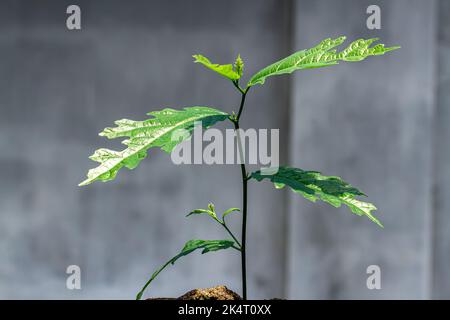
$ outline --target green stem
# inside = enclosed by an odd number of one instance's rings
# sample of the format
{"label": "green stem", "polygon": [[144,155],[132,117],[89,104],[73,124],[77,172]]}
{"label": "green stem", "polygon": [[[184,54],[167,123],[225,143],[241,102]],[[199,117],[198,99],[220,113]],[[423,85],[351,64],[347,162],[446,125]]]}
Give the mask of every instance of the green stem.
{"label": "green stem", "polygon": [[245,164],[241,164],[242,181],[243,187],[243,214],[242,227],[241,250],[241,255],[242,275],[242,279],[243,299],[247,301],[247,292],[246,269],[246,236],[247,214],[247,176],[246,171]]}
{"label": "green stem", "polygon": [[240,243],[228,227],[225,223],[225,221],[221,221],[223,222],[220,222],[222,226],[223,226],[233,239],[239,247],[240,248],[242,247]]}
{"label": "green stem", "polygon": [[239,129],[239,120],[242,113],[245,102],[246,95],[249,89],[248,87],[244,92],[239,86],[240,91],[242,94],[241,102],[239,110],[236,118],[235,125],[236,127],[236,123]]}
{"label": "green stem", "polygon": [[242,249],[233,245],[232,248],[233,248],[238,251],[240,252],[241,250]]}
{"label": "green stem", "polygon": [[243,94],[246,92],[239,86],[239,82],[238,80],[236,81],[232,81],[232,82],[237,89]]}
{"label": "green stem", "polygon": [[171,263],[172,263],[173,259],[172,259],[168,261],[162,266],[162,267],[152,274],[151,278],[148,280],[136,297],[136,300],[140,300],[141,299],[144,292],[149,285],[159,274],[162,271]]}
{"label": "green stem", "polygon": [[242,298],[247,301],[247,290],[246,267],[246,240],[247,218],[247,182],[248,178],[245,163],[245,159],[243,159],[242,144],[241,138],[239,134],[239,122],[243,109],[245,102],[246,95],[249,89],[249,88],[243,90],[235,83],[237,87],[242,94],[241,101],[238,113],[235,119],[232,121],[234,125],[236,132],[238,143],[240,155],[239,156],[241,161],[242,189],[243,206],[242,207],[243,218],[242,223],[241,250],[241,258],[242,280]]}

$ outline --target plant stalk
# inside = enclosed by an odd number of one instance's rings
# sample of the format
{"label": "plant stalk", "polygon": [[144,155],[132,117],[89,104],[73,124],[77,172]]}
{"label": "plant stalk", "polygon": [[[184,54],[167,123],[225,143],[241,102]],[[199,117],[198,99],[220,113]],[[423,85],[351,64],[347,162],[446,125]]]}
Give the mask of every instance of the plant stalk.
{"label": "plant stalk", "polygon": [[243,214],[242,227],[241,250],[241,254],[242,276],[242,281],[243,299],[247,301],[247,292],[246,269],[246,236],[247,214],[247,175],[246,171],[245,164],[241,164],[241,168],[243,188]]}
{"label": "plant stalk", "polygon": [[229,234],[233,239],[236,243],[238,246],[240,251],[241,246],[240,242],[237,239],[225,223],[224,221],[220,223],[222,224],[222,225]]}
{"label": "plant stalk", "polygon": [[242,197],[243,201],[242,210],[243,215],[242,224],[241,247],[241,257],[242,279],[242,298],[247,301],[247,290],[246,267],[246,240],[247,218],[247,182],[248,178],[245,163],[245,159],[243,159],[242,144],[241,138],[239,132],[239,122],[243,109],[248,88],[245,90],[239,90],[242,94],[241,102],[240,107],[238,113],[236,117],[233,121],[236,132],[237,140],[238,144],[242,179]]}

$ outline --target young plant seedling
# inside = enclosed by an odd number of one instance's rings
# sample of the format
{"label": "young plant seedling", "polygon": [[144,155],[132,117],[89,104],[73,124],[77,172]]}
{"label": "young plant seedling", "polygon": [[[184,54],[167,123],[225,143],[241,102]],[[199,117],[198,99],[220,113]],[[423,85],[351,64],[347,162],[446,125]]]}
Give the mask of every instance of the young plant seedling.
{"label": "young plant seedling", "polygon": [[[336,65],[340,61],[361,61],[369,56],[382,55],[399,47],[386,47],[382,44],[371,46],[377,39],[360,39],[353,42],[339,53],[335,48],[345,42],[345,37],[325,39],[315,47],[297,52],[264,68],[252,76],[245,87],[241,87],[240,82],[244,68],[244,63],[239,54],[234,64],[221,65],[211,63],[209,59],[201,55],[194,55],[195,61],[216,72],[230,81],[241,95],[241,101],[237,113],[230,114],[210,107],[201,106],[187,107],[182,110],[166,109],[147,113],[152,117],[142,121],[124,119],[115,122],[116,127],[104,129],[99,135],[110,139],[127,137],[123,142],[127,147],[121,151],[99,149],[89,158],[101,164],[88,172],[87,179],[78,185],[83,186],[96,181],[107,181],[115,179],[118,171],[123,167],[134,169],[147,154],[148,148],[159,147],[168,153],[172,152],[176,145],[189,138],[197,122],[201,122],[203,128],[208,128],[218,122],[228,120],[232,123],[237,133],[238,146],[242,144],[239,134],[239,122],[243,113],[246,96],[252,87],[264,84],[269,77],[291,73],[296,70],[318,68]],[[195,209],[186,216],[197,215],[207,215],[228,233],[231,239],[219,240],[189,240],[179,253],[167,262],[155,272],[137,295],[137,299],[141,298],[146,288],[168,265],[173,264],[180,258],[197,250],[203,253],[232,248],[240,252],[242,272],[242,297],[247,300],[246,261],[247,201],[247,185],[250,180],[261,181],[268,178],[277,188],[289,187],[296,193],[313,202],[319,199],[335,207],[346,205],[354,214],[367,217],[379,226],[384,227],[372,213],[376,208],[373,204],[361,201],[357,197],[366,195],[337,176],[325,176],[318,172],[283,166],[274,170],[272,174],[263,173],[259,170],[249,174],[244,162],[240,166],[242,177],[242,229],[240,242],[227,225],[225,219],[229,214],[241,211],[237,208],[227,209],[219,218],[213,204],[209,204],[207,209]],[[173,134],[178,130],[184,130],[189,134],[173,139]]]}

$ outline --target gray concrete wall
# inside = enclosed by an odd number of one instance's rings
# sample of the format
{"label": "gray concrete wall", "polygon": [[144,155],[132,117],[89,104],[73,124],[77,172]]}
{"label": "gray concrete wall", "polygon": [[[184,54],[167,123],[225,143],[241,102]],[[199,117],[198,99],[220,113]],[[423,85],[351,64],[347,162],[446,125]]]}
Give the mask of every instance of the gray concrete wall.
{"label": "gray concrete wall", "polygon": [[433,287],[432,296],[435,298],[446,299],[450,298],[450,277],[448,277],[448,270],[450,270],[450,238],[449,234],[450,226],[450,152],[449,144],[450,138],[450,43],[450,23],[448,16],[450,9],[450,2],[441,0],[438,9],[439,24],[437,42],[437,54],[436,107],[436,114],[434,148],[434,169],[433,174],[434,178],[433,191],[434,198],[433,207],[434,211],[433,254]]}
{"label": "gray concrete wall", "polygon": [[[402,45],[402,49],[386,56],[275,78],[251,92],[241,127],[281,128],[281,162],[341,177],[364,190],[378,207],[378,214],[386,227],[382,231],[368,220],[351,215],[346,208],[335,209],[323,204],[312,204],[287,191],[275,191],[269,183],[251,183],[248,245],[249,291],[250,298],[284,297],[297,298],[450,298],[449,256],[449,129],[448,95],[449,47],[448,4],[444,1],[355,1],[180,1],[76,1],[82,8],[82,31],[67,31],[65,9],[72,1],[1,1],[0,6],[0,254],[0,298],[132,298],[153,270],[192,238],[219,238],[224,235],[204,217],[183,218],[189,210],[214,202],[219,209],[240,205],[240,172],[238,166],[173,166],[168,155],[154,149],[136,171],[120,171],[118,181],[79,189],[77,184],[94,164],[86,158],[97,148],[119,146],[96,135],[119,118],[143,119],[146,112],[168,107],[179,108],[192,105],[210,105],[230,112],[238,108],[239,98],[230,84],[192,61],[191,54],[201,53],[220,63],[231,61],[239,52],[246,61],[247,75],[293,51],[313,46],[322,38],[344,34],[350,39],[379,36],[386,45]],[[240,292],[240,259],[234,251],[204,255],[194,254],[165,271],[152,287],[150,295],[175,296],[192,288],[224,284]],[[82,291],[67,291],[65,268],[72,263],[82,268]],[[367,5],[378,4],[382,10],[382,30],[372,31],[365,27]],[[366,268],[375,263],[382,269],[382,291],[366,289]],[[231,227],[239,229],[239,219],[235,216]]]}
{"label": "gray concrete wall", "polygon": [[[191,209],[205,207],[210,200],[221,210],[240,205],[240,170],[238,166],[173,166],[169,156],[155,149],[137,171],[120,173],[118,183],[97,184],[81,189],[77,185],[95,163],[86,158],[99,146],[119,146],[96,135],[119,118],[143,119],[147,112],[168,107],[178,108],[195,105],[208,105],[228,111],[237,110],[240,98],[231,84],[199,65],[193,63],[192,54],[201,53],[223,63],[234,60],[238,53],[249,60],[245,68],[250,74],[273,59],[287,54],[287,12],[273,0],[262,3],[231,1],[224,2],[198,1],[194,5],[185,1],[138,1],[130,5],[123,1],[82,1],[82,31],[69,32],[65,25],[67,1],[3,1],[0,5],[0,88],[0,102],[2,113],[0,120],[0,279],[0,298],[133,298],[154,269],[181,249],[185,241],[194,238],[221,238],[225,234],[204,217],[183,218]],[[260,185],[251,190],[249,244],[249,289],[253,297],[280,296],[283,292],[283,209],[283,194],[272,192],[271,187]],[[160,276],[152,288],[155,295],[179,295],[195,287],[205,287],[223,283],[240,292],[240,258],[234,251],[203,256],[191,255]],[[256,92],[248,100],[248,109],[254,113],[254,117],[243,116],[242,126],[282,127],[287,118],[286,79]],[[70,264],[80,265],[83,273],[83,289],[79,292],[65,290],[66,268]],[[239,227],[239,218],[229,218],[234,227]],[[278,113],[270,112],[278,104]]]}
{"label": "gray concrete wall", "polygon": [[[362,63],[348,63],[326,69],[295,74],[293,83],[291,163],[298,167],[317,170],[329,175],[339,175],[354,185],[360,187],[378,207],[377,213],[386,227],[382,231],[367,219],[357,218],[345,208],[335,209],[327,205],[307,203],[293,194],[289,216],[290,235],[289,296],[301,298],[427,298],[430,290],[431,232],[433,167],[432,154],[435,82],[435,56],[436,50],[435,25],[437,8],[434,1],[377,1],[382,13],[382,29],[375,31],[365,29],[366,9],[374,1],[359,1],[345,0],[333,2],[325,1],[300,1],[296,7],[295,44],[299,47],[310,47],[317,39],[344,34],[353,39],[361,37],[379,37],[388,45],[401,45],[403,49],[382,57],[375,57]],[[382,290],[368,290],[366,286],[366,267],[377,264],[382,270]]]}

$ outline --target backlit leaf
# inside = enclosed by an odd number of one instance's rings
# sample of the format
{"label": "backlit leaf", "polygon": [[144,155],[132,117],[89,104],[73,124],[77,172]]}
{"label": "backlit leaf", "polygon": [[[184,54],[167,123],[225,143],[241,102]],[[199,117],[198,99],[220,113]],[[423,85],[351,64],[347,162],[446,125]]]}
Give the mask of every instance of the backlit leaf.
{"label": "backlit leaf", "polygon": [[195,58],[194,62],[202,64],[208,68],[214,71],[231,80],[237,80],[240,78],[240,74],[233,70],[233,66],[230,64],[223,65],[215,64],[211,63],[209,59],[199,54],[195,55],[192,56]]}
{"label": "backlit leaf", "polygon": [[[228,114],[219,110],[207,107],[187,107],[182,110],[166,109],[148,113],[152,118],[142,121],[136,121],[125,119],[114,122],[118,126],[111,128],[107,128],[99,134],[110,139],[124,137],[129,137],[122,142],[128,147],[121,151],[117,151],[106,149],[99,149],[89,158],[101,164],[97,167],[90,170],[87,175],[87,179],[79,184],[81,186],[89,184],[96,180],[103,181],[113,180],[116,176],[117,172],[123,167],[130,169],[134,169],[147,154],[148,149],[154,147],[159,147],[166,152],[170,153],[174,148],[178,144],[189,137],[196,124],[201,122],[203,127],[207,128],[219,121],[222,121],[228,118]],[[185,135],[173,136],[178,130],[184,130]]]}
{"label": "backlit leaf", "polygon": [[259,84],[264,84],[267,77],[290,73],[297,70],[303,69],[318,68],[338,64],[338,60],[347,61],[359,61],[363,60],[369,56],[381,55],[387,52],[400,48],[399,46],[385,48],[383,44],[378,44],[372,47],[369,46],[379,38],[366,39],[368,40],[360,39],[352,42],[347,48],[342,51],[338,52],[334,48],[340,45],[345,41],[346,37],[342,36],[335,39],[328,38],[324,40],[316,46],[306,50],[302,50],[295,53],[264,68],[252,76],[247,86],[250,87]]}
{"label": "backlit leaf", "polygon": [[349,207],[352,212],[360,216],[364,215],[381,227],[383,227],[380,221],[370,212],[377,209],[373,204],[361,201],[356,199],[357,196],[364,196],[366,195],[337,176],[324,176],[320,173],[315,171],[305,171],[297,168],[285,167],[280,167],[277,173],[270,175],[262,175],[260,171],[253,172],[250,177],[260,181],[264,179],[268,179],[274,183],[277,188],[281,188],[287,185],[295,192],[300,194],[307,199],[314,202],[319,199],[335,207],[339,207],[343,204]]}

